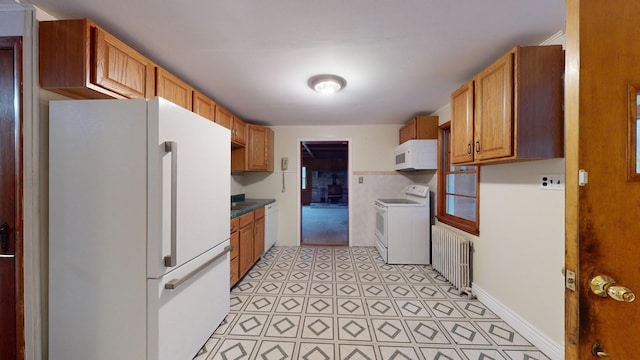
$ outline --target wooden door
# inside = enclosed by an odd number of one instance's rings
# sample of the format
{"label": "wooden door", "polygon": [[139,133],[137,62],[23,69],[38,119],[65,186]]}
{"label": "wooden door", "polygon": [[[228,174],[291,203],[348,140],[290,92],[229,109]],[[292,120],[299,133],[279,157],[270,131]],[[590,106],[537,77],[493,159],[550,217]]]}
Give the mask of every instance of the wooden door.
{"label": "wooden door", "polygon": [[474,160],[474,131],[474,85],[473,81],[469,81],[451,94],[451,161],[453,164],[470,162]]}
{"label": "wooden door", "polygon": [[513,152],[513,73],[513,55],[510,51],[476,76],[475,81],[475,107],[474,120],[475,142],[475,160],[485,160],[511,156]]}
{"label": "wooden door", "polygon": [[0,142],[1,146],[0,151],[0,355],[1,359],[24,359],[23,319],[22,252],[21,236],[22,218],[21,190],[22,186],[21,156],[21,137],[20,104],[21,88],[21,38],[0,38]]}
{"label": "wooden door", "polygon": [[[640,297],[640,181],[628,181],[627,176],[627,139],[629,119],[628,84],[640,84],[640,26],[640,3],[636,0],[617,0],[615,4],[594,0],[567,0],[567,28],[565,86],[566,155],[566,270],[577,272],[576,291],[566,289],[566,360],[597,359],[591,350],[596,342],[601,344],[600,349],[612,359],[639,359],[638,342],[640,335],[640,300],[628,303],[616,301],[611,298],[598,296],[590,290],[591,279],[600,274],[611,276],[618,285],[625,286]],[[579,168],[588,171],[588,182],[583,186],[579,186]]]}

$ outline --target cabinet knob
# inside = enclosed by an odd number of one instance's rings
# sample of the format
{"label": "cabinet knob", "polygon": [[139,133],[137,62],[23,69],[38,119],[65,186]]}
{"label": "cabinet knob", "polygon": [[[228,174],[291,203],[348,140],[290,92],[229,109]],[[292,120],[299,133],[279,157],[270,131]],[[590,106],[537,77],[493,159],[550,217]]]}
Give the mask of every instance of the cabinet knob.
{"label": "cabinet knob", "polygon": [[478,154],[480,151],[480,142],[478,141],[477,140],[475,146],[475,150]]}
{"label": "cabinet knob", "polygon": [[472,145],[473,144],[469,143],[467,149],[467,154],[470,155],[471,155],[472,151]]}

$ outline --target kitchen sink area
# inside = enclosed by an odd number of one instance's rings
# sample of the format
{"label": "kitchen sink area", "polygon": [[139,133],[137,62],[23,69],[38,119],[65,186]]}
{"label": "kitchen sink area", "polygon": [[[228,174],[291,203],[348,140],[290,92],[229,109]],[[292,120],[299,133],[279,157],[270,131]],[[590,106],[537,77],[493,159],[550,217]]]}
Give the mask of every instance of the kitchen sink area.
{"label": "kitchen sink area", "polygon": [[231,211],[230,217],[233,218],[245,214],[262,207],[275,202],[275,199],[243,199],[245,198],[235,199],[232,197],[230,212]]}

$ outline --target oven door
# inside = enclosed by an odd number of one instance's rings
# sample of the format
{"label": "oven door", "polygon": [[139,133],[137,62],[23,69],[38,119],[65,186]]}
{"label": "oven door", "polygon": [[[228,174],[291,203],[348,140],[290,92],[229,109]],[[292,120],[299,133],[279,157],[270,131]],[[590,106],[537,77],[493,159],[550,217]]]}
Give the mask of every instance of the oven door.
{"label": "oven door", "polygon": [[386,206],[379,204],[381,203],[375,202],[375,234],[376,240],[382,244],[385,248],[388,246],[387,241],[387,218],[388,220],[387,214],[388,210]]}

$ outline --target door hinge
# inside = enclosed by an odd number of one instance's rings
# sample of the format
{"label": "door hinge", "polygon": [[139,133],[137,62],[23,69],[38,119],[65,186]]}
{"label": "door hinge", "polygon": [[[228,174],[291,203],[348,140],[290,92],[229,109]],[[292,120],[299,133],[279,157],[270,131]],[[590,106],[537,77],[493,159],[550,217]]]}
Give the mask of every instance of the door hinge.
{"label": "door hinge", "polygon": [[586,170],[582,169],[580,169],[579,172],[578,185],[581,186],[585,186],[588,182],[588,173]]}

